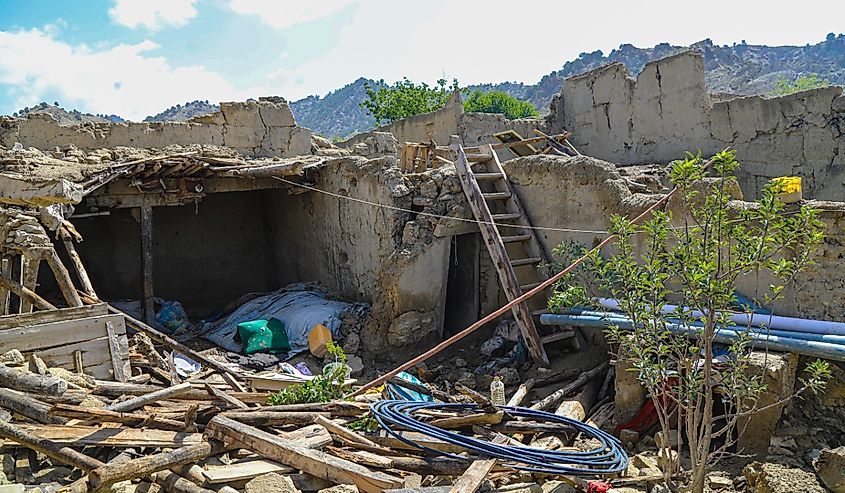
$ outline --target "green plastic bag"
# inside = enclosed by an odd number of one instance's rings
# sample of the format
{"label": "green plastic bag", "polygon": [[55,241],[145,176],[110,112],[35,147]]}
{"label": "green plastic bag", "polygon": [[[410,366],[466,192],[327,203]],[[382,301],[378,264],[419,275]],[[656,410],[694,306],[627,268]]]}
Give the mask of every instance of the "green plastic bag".
{"label": "green plastic bag", "polygon": [[238,324],[238,333],[244,348],[244,354],[248,355],[259,352],[264,352],[274,354],[290,351],[290,345],[283,322],[275,318],[267,320],[255,320]]}

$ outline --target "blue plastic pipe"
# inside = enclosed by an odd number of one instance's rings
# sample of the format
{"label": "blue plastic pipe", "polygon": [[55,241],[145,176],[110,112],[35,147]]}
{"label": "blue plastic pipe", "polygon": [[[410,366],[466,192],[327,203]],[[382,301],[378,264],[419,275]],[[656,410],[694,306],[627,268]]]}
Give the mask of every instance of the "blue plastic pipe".
{"label": "blue plastic pipe", "polygon": [[[773,335],[771,330],[767,333],[753,332],[749,333],[750,343],[753,347],[785,352],[789,352],[839,361],[845,361],[845,345],[837,343],[816,341]],[[587,314],[583,312],[575,315],[542,314],[540,320],[543,325],[568,325],[586,327],[606,328],[612,325],[616,325],[623,329],[633,329],[633,322],[623,315],[614,313],[606,313],[602,316],[595,316],[604,312],[594,312]],[[729,344],[741,337],[739,330],[718,327],[714,339],[718,343]],[[694,329],[675,323],[668,323],[667,328],[674,332],[695,337],[699,333]]]}

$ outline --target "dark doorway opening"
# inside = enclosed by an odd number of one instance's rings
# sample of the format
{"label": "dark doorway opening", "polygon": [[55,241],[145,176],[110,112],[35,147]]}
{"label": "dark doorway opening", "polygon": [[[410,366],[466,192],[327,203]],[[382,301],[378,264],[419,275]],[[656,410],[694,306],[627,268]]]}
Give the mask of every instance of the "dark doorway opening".
{"label": "dark doorway opening", "polygon": [[467,327],[479,319],[479,265],[481,241],[479,232],[452,236],[451,243],[447,282],[444,323],[444,337],[448,337]]}

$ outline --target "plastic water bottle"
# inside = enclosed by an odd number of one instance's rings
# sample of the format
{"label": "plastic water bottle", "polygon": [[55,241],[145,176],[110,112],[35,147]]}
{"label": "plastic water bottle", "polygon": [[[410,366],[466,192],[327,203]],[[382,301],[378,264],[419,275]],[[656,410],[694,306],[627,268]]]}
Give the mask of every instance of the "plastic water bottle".
{"label": "plastic water bottle", "polygon": [[495,376],[490,386],[491,401],[493,405],[502,406],[506,405],[504,385],[502,381],[500,376]]}

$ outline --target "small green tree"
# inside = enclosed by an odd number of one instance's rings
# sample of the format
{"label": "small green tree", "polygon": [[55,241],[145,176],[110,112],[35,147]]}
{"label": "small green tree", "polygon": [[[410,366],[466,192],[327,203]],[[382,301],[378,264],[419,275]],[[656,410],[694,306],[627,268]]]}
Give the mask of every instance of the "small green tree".
{"label": "small green tree", "polygon": [[776,80],[774,87],[769,94],[771,96],[782,96],[806,90],[822,87],[826,87],[831,85],[830,81],[823,79],[817,74],[813,73],[808,75],[802,75],[792,80],[781,77]]}
{"label": "small green tree", "polygon": [[503,114],[506,118],[511,119],[534,117],[539,116],[538,110],[532,103],[518,99],[502,91],[493,91],[485,92],[478,90],[471,92],[464,104],[464,110],[467,112],[490,113]]}
{"label": "small green tree", "polygon": [[[614,324],[607,330],[608,340],[618,348],[618,358],[628,363],[651,396],[665,438],[671,429],[678,429],[678,444],[662,444],[661,455],[671,457],[671,450],[682,451],[685,437],[691,465],[691,492],[702,493],[708,468],[730,452],[743,432],[748,416],[760,410],[757,401],[765,386],[760,375],[751,370],[749,345],[754,331],[765,337],[765,330],[747,325],[738,328],[729,319],[736,312],[735,291],[738,280],[747,275],[769,274],[775,281],[754,298],[759,305],[766,306],[781,296],[785,287],[812,262],[812,253],[824,238],[817,210],[805,205],[787,212],[774,185],[764,188],[760,201],[742,208],[731,204],[730,184],[739,165],[732,151],[724,151],[709,161],[714,176],[707,177],[701,157],[689,154],[686,159],[674,162],[670,176],[681,202],[684,217],[674,217],[670,211],[657,211],[639,226],[625,217],[613,216],[611,232],[617,235],[616,252],[605,259],[596,253],[590,265],[599,289],[616,299],[628,322]],[[549,307],[557,312],[582,302],[587,290],[571,286],[579,283],[573,276],[550,298]],[[809,366],[797,393],[822,390],[830,372],[827,362],[817,360]],[[728,346],[729,357],[714,367],[714,346],[719,331],[730,329],[738,336]],[[665,468],[665,481],[670,484],[675,465]],[[717,415],[713,411],[718,398],[725,409]],[[664,307],[673,301],[679,308],[667,314]]]}
{"label": "small green tree", "polygon": [[365,81],[364,87],[367,98],[359,104],[365,110],[374,117],[378,125],[395,121],[403,118],[436,110],[444,107],[452,93],[458,90],[458,82],[454,78],[450,86],[446,79],[439,79],[435,85],[431,86],[424,82],[418,84],[404,78],[390,86],[380,79],[374,86]]}

